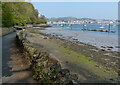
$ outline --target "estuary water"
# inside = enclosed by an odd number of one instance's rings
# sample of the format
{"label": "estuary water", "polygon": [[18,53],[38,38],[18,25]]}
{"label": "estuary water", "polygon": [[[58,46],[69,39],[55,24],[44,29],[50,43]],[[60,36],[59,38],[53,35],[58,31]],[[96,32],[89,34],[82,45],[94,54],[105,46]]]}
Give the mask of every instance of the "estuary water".
{"label": "estuary water", "polygon": [[[111,25],[107,24],[83,24],[85,25],[81,24],[73,24],[71,25],[67,24],[63,25],[59,24],[53,24],[55,25],[50,25],[54,28],[60,28],[64,30],[77,31],[87,33],[92,33],[101,34],[105,34],[109,35],[107,34],[114,35],[118,35],[118,24],[109,24]],[[115,31],[115,33],[109,32],[110,33],[106,32],[92,31],[84,31],[81,29],[90,29],[103,30],[109,30],[110,27],[110,31]]]}
{"label": "estuary water", "polygon": [[[118,25],[116,24],[111,24],[110,26],[110,30],[112,31],[116,31],[114,33],[110,32],[106,32],[92,31],[85,31],[81,29],[91,29],[104,30],[108,30],[109,28],[109,26],[106,24],[88,24],[83,27],[82,23],[81,25],[79,24],[73,24],[72,26],[68,25],[60,26],[62,25],[50,25],[52,26],[51,28],[47,28],[47,30],[42,30],[42,32],[49,34],[53,34],[62,35],[61,38],[70,39],[68,40],[76,39],[81,42],[95,46],[98,48],[103,49],[103,46],[105,50],[109,50],[108,49],[113,51],[117,51],[117,52],[119,51],[118,40],[119,31],[118,30]],[[110,49],[107,47],[111,47]]]}

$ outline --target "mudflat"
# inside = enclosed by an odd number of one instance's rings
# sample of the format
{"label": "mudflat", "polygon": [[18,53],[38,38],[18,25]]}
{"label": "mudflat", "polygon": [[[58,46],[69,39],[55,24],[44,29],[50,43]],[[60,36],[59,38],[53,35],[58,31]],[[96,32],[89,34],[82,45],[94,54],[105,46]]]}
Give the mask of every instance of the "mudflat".
{"label": "mudflat", "polygon": [[39,29],[27,29],[26,32],[27,36],[26,37],[26,41],[27,39],[30,43],[34,44],[35,48],[39,49],[39,48],[44,50],[47,52],[53,57],[59,61],[63,68],[67,68],[68,69],[73,73],[75,73],[79,75],[79,78],[80,82],[94,83],[99,82],[104,83],[108,82],[107,83],[111,82],[115,83],[120,82],[119,75],[118,77],[118,72],[119,68],[118,67],[118,63],[119,59],[111,56],[118,56],[118,52],[107,51],[99,49],[93,46],[76,41],[72,41],[66,40],[61,38],[56,35],[47,34],[39,32]]}

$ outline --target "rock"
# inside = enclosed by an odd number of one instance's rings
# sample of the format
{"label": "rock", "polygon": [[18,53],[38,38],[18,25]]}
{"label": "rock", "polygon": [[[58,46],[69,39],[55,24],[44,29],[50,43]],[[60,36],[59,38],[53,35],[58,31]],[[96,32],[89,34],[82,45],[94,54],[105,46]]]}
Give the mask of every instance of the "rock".
{"label": "rock", "polygon": [[66,85],[79,85],[79,83],[74,80],[70,80]]}
{"label": "rock", "polygon": [[97,67],[99,67],[99,65],[94,65]]}
{"label": "rock", "polygon": [[106,50],[110,50],[112,49],[108,49]]}
{"label": "rock", "polygon": [[77,41],[79,39],[74,39],[73,37],[73,40]]}
{"label": "rock", "polygon": [[43,39],[48,39],[48,37],[44,36]]}
{"label": "rock", "polygon": [[114,48],[111,46],[107,46],[107,48]]}
{"label": "rock", "polygon": [[47,67],[51,67],[53,65],[57,64],[58,62],[59,61],[49,58],[48,62],[47,63]]}
{"label": "rock", "polygon": [[101,51],[106,51],[103,49],[101,49]]}
{"label": "rock", "polygon": [[68,61],[64,62],[67,63],[68,63]]}
{"label": "rock", "polygon": [[71,76],[70,74],[70,78],[73,80],[78,80],[78,75],[76,74],[72,74]]}
{"label": "rock", "polygon": [[62,69],[61,68],[60,73],[62,76],[70,75],[70,71],[67,69]]}
{"label": "rock", "polygon": [[101,46],[103,48],[107,48],[105,46]]}
{"label": "rock", "polygon": [[113,81],[115,80],[111,78],[110,80]]}
{"label": "rock", "polygon": [[49,39],[54,39],[51,37],[49,37]]}
{"label": "rock", "polygon": [[61,69],[60,64],[59,66],[56,62],[56,64],[54,64],[50,67],[50,71],[52,71],[56,72],[60,70]]}

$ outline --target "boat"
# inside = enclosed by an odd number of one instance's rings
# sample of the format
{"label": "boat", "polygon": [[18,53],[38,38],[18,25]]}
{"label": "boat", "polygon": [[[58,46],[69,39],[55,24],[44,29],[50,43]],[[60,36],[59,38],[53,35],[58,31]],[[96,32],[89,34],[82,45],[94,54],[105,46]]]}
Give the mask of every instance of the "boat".
{"label": "boat", "polygon": [[63,27],[63,24],[61,24],[61,27]]}
{"label": "boat", "polygon": [[104,28],[102,25],[100,28]]}

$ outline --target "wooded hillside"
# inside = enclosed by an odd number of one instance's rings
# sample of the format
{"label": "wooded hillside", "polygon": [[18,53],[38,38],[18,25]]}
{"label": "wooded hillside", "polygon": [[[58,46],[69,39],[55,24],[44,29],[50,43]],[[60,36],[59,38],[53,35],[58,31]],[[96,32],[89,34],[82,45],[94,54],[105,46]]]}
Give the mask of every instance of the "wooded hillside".
{"label": "wooded hillside", "polygon": [[[38,13],[39,15],[38,10],[36,10],[32,4],[27,2],[8,2],[10,3],[6,2],[4,3],[2,3],[2,26],[8,27],[16,25],[22,26],[26,24],[41,23],[43,22],[40,22],[38,15]],[[44,19],[43,21],[45,21]]]}

